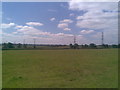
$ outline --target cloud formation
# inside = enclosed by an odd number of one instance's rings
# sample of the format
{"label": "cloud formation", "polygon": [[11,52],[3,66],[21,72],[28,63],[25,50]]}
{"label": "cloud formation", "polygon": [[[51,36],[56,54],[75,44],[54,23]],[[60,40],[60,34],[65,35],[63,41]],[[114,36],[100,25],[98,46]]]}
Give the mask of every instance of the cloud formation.
{"label": "cloud formation", "polygon": [[68,27],[68,24],[66,23],[60,23],[59,25],[58,23],[58,28],[59,28],[63,29]]}
{"label": "cloud formation", "polygon": [[[77,23],[76,21],[76,26],[79,28],[85,28],[91,30],[92,30],[92,29],[100,32],[104,32],[105,36],[106,37],[104,37],[106,41],[105,42],[109,43],[113,42],[117,43],[118,35],[118,22],[117,24],[118,20],[118,4],[117,2],[112,3],[100,2],[99,3],[95,2],[79,2],[79,0],[69,0],[71,1],[67,4],[69,4],[69,8],[67,9],[71,10],[76,11],[82,12],[80,11],[84,12],[83,15],[80,15],[76,17]],[[85,32],[87,31],[82,31]],[[98,38],[100,38],[99,36]],[[113,38],[110,38],[111,37]]]}
{"label": "cloud formation", "polygon": [[71,17],[76,15],[74,13],[70,13],[69,16]]}
{"label": "cloud formation", "polygon": [[1,23],[1,27],[4,29],[9,28],[16,25],[14,24],[16,23],[11,23],[7,24],[3,23],[2,25]]}
{"label": "cloud formation", "polygon": [[[83,44],[86,43],[86,44],[92,42],[96,43],[97,41],[97,40],[101,40],[101,32],[105,32],[104,33],[105,42],[108,43],[112,44],[117,42],[118,30],[118,25],[117,20],[118,22],[117,13],[118,15],[117,8],[117,3],[101,3],[91,2],[93,3],[88,2],[84,3],[85,2],[76,2],[80,0],[70,0],[70,1],[63,10],[62,10],[63,6],[61,9],[62,12],[63,11],[62,19],[60,14],[60,16],[53,16],[58,14],[54,13],[59,11],[56,7],[51,9],[47,9],[49,14],[51,15],[47,15],[48,17],[45,16],[45,18],[49,18],[48,19],[45,25],[47,26],[42,28],[40,27],[34,27],[37,26],[43,26],[44,24],[40,22],[30,22],[24,23],[21,25],[20,25],[13,23],[3,23],[2,26],[4,26],[4,29],[7,28],[7,30],[3,30],[3,33],[4,37],[12,40],[16,40],[15,39],[19,41],[20,39],[23,40],[23,37],[27,39],[29,42],[29,39],[34,38],[40,40],[40,43],[51,43],[51,42],[59,44],[60,43],[64,44],[67,43],[73,42],[73,33],[76,34],[74,33],[78,34],[76,36],[80,45],[82,42]],[[56,23],[51,23],[49,24],[50,21],[55,21]],[[67,9],[68,9],[68,12],[65,12]],[[58,23],[56,22],[58,21],[56,20],[60,20]],[[100,41],[98,41],[98,43],[102,42]],[[57,17],[57,19],[55,18],[53,17]],[[67,6],[68,6],[70,7],[67,8]],[[68,17],[65,16],[68,15]],[[56,25],[56,27],[53,26]],[[45,20],[47,19],[42,19]],[[31,20],[34,21],[36,20]],[[19,40],[18,38],[19,36]]]}
{"label": "cloud formation", "polygon": [[59,22],[61,23],[72,23],[74,22],[70,19],[65,19],[61,21]]}
{"label": "cloud formation", "polygon": [[69,4],[68,2],[69,6],[69,9],[72,10],[80,10],[78,11],[82,10],[87,11],[92,10],[96,10],[94,11],[99,10],[97,11],[102,10],[107,10],[112,11],[110,10],[114,11],[117,11],[118,7],[117,9],[118,5],[117,7],[118,3],[117,2],[115,3],[116,2],[112,3],[98,2],[100,3],[96,2],[79,2],[79,0],[70,0]]}
{"label": "cloud formation", "polygon": [[70,31],[72,29],[68,28],[64,28],[65,31]]}
{"label": "cloud formation", "polygon": [[82,34],[89,34],[94,32],[94,30],[83,30],[79,32]]}
{"label": "cloud formation", "polygon": [[55,21],[56,19],[55,18],[51,18],[50,21]]}
{"label": "cloud formation", "polygon": [[38,22],[28,22],[25,24],[32,26],[43,26],[45,24]]}
{"label": "cloud formation", "polygon": [[61,20],[58,25],[58,28],[60,28],[66,31],[70,31],[72,29],[69,28],[69,24],[74,22],[70,19],[63,19],[65,20]]}
{"label": "cloud formation", "polygon": [[[50,32],[46,32],[42,30],[40,30],[34,27],[30,26],[21,26],[19,25],[15,27],[17,31],[13,32],[13,34],[25,35],[34,36],[41,36],[42,35],[51,37],[58,36],[72,36],[72,34],[56,33],[56,34]],[[65,28],[68,29],[70,28]]]}

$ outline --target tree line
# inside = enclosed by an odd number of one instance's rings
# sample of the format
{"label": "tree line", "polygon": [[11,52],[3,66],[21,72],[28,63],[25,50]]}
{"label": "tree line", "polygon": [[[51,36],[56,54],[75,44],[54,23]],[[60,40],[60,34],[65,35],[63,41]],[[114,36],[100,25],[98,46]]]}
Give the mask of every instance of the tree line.
{"label": "tree line", "polygon": [[14,48],[27,48],[27,44],[23,44],[19,43],[18,44],[14,44],[10,42],[6,43],[3,43],[2,46],[3,49]]}
{"label": "tree line", "polygon": [[120,44],[116,45],[116,44],[111,45],[105,44],[101,45],[97,45],[93,43],[91,43],[88,45],[89,44],[79,45],[76,43],[74,44],[70,44],[70,46],[69,44],[70,48],[75,49],[84,48],[82,49],[87,48],[95,48],[93,49],[102,48],[120,48]]}
{"label": "tree line", "polygon": [[[120,44],[116,45],[116,44],[111,45],[105,44],[101,45],[97,45],[93,43],[88,44],[90,45],[86,44],[82,45],[78,45],[76,42],[75,44],[63,45],[41,45],[42,46],[56,47],[62,47],[67,46],[72,49],[79,49],[83,48],[81,49],[90,48],[95,48],[93,49],[102,48],[120,48]],[[20,43],[16,44],[9,42],[7,43],[3,43],[2,45],[2,49],[6,49],[19,48],[17,49],[24,48],[37,48],[37,46],[41,46],[36,44],[22,44]]]}

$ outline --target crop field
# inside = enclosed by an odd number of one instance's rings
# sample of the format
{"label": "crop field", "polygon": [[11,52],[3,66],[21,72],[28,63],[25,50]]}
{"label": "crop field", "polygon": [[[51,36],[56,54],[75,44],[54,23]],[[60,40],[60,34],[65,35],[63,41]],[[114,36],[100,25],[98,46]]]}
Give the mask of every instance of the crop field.
{"label": "crop field", "polygon": [[3,53],[2,66],[3,64],[3,74],[2,72],[3,78],[3,83],[2,81],[3,88],[117,88],[118,86],[118,50],[116,49],[80,49],[78,50],[4,50]]}

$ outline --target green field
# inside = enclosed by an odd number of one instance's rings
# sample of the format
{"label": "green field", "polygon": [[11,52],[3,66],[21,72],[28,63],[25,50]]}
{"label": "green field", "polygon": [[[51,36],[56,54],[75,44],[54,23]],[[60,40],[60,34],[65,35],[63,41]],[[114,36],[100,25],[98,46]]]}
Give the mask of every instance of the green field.
{"label": "green field", "polygon": [[117,88],[118,86],[118,50],[116,49],[84,49],[80,50],[7,50],[3,51],[3,88]]}

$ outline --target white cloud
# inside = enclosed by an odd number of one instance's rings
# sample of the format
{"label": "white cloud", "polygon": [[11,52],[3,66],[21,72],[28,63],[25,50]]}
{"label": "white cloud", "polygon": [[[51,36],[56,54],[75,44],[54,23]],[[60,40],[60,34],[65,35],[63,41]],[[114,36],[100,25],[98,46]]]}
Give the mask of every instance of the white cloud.
{"label": "white cloud", "polygon": [[61,20],[58,25],[58,28],[60,28],[66,31],[70,31],[72,29],[68,28],[68,26],[69,24],[74,22],[70,19],[63,19],[65,20]]}
{"label": "white cloud", "polygon": [[68,28],[64,28],[65,31],[70,31],[72,29]]}
{"label": "white cloud", "polygon": [[42,30],[37,29],[31,26],[18,26],[19,28],[18,27],[17,31],[19,34],[28,35],[48,35],[50,33],[46,32],[48,33],[42,31]]}
{"label": "white cloud", "polygon": [[24,26],[17,25],[15,28],[18,29],[24,27]]}
{"label": "white cloud", "polygon": [[52,37],[57,36],[69,36],[73,34],[69,34],[59,33],[55,34],[50,32],[45,32],[43,31],[30,26],[17,26],[20,28],[17,29],[16,27],[17,31],[12,33],[17,34],[29,35],[33,35],[33,36],[37,35],[38,36],[43,35]]}
{"label": "white cloud", "polygon": [[58,28],[62,28],[63,29],[68,27],[68,24],[66,23],[60,23],[59,25],[58,23]]}
{"label": "white cloud", "polygon": [[60,33],[56,33],[58,34],[53,34],[53,36],[63,36],[67,37],[74,36],[73,34],[68,34]]}
{"label": "white cloud", "polygon": [[32,26],[43,26],[45,24],[38,22],[28,22],[25,24]]}
{"label": "white cloud", "polygon": [[79,0],[70,0],[69,5],[69,9],[72,10],[81,10],[85,11],[92,10],[90,11],[95,10],[104,10],[102,9],[107,10],[112,10],[116,11],[118,6],[117,4],[119,3],[115,2],[117,3],[112,3],[98,2],[100,3],[96,2],[79,2]]}
{"label": "white cloud", "polygon": [[[74,35],[73,34],[57,33],[46,32],[35,28],[31,26],[24,26],[18,25],[15,32],[10,33],[6,33],[2,32],[4,33],[3,36],[4,39],[3,42],[9,41],[10,42],[22,43],[25,38],[26,43],[33,43],[33,39],[36,38],[36,43],[41,44],[68,44],[73,43],[74,39]],[[87,39],[82,36],[84,35],[76,35],[77,37],[77,43],[81,44],[84,43],[89,43],[89,39],[88,41]]]}
{"label": "white cloud", "polygon": [[[96,29],[103,29],[111,27],[110,26],[114,27],[118,27],[116,26],[117,24],[117,17],[117,13],[113,12],[115,13],[107,12],[103,12],[102,10],[100,11],[93,11],[95,12],[91,11],[90,11],[86,13],[82,16],[78,16],[76,19],[78,20],[76,25],[79,27],[83,28]],[[116,24],[115,26],[113,23],[113,22],[116,23]]]}
{"label": "white cloud", "polygon": [[75,15],[74,13],[70,13],[69,16],[71,17]]}
{"label": "white cloud", "polygon": [[55,21],[56,19],[55,18],[51,18],[50,21]]}
{"label": "white cloud", "polygon": [[79,32],[82,34],[89,34],[94,32],[94,30],[83,30]]}
{"label": "white cloud", "polygon": [[61,23],[72,23],[74,22],[70,19],[65,19],[61,21],[59,22]]}
{"label": "white cloud", "polygon": [[56,33],[58,34],[53,34],[53,36],[65,36],[65,34],[63,33]]}
{"label": "white cloud", "polygon": [[25,38],[26,42],[27,43],[33,43],[33,38],[36,38],[36,43],[43,44],[69,44],[71,40],[70,38],[74,36],[71,34],[57,33],[46,32],[35,28],[30,26],[19,26],[21,27],[17,28],[16,27],[17,31],[10,33],[1,33],[3,34],[4,42],[7,40],[7,41],[11,42],[22,43]]}
{"label": "white cloud", "polygon": [[[94,2],[77,2],[77,0],[75,1],[76,0],[71,0],[69,3],[69,9],[72,10],[76,10],[80,12],[82,11],[86,11],[82,14],[84,15],[77,16],[76,19],[77,21],[76,26],[80,28],[85,28],[90,29],[99,30],[99,32],[103,31],[105,34],[106,43],[113,42],[117,42],[118,36],[118,11],[117,13],[118,9],[118,5],[117,1],[116,3],[114,2],[112,3],[108,2],[110,3],[102,2],[103,3],[99,2],[100,3]],[[113,37],[112,39],[110,38]]]}
{"label": "white cloud", "polygon": [[15,26],[15,23],[11,23],[7,24],[3,23],[2,25],[1,23],[1,26],[3,29],[13,27],[11,26]]}

